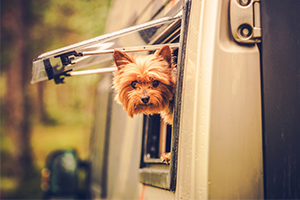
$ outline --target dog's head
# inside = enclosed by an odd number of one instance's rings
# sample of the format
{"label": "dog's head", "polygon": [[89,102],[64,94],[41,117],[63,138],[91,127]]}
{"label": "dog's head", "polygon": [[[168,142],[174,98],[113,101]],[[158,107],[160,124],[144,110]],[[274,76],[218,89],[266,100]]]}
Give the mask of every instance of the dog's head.
{"label": "dog's head", "polygon": [[172,100],[175,90],[175,77],[171,74],[174,67],[172,63],[172,53],[169,46],[165,45],[153,54],[145,56],[132,56],[117,50],[114,51],[113,55],[115,63],[118,69],[114,77],[113,86],[117,92],[116,100],[122,104],[124,108],[131,117],[135,114],[143,113],[149,115],[158,113],[168,107],[170,100]]}

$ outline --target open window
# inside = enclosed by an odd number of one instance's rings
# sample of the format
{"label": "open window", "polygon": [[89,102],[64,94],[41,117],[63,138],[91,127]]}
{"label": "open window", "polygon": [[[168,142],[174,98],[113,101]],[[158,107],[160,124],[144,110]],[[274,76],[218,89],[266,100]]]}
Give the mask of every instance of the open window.
{"label": "open window", "polygon": [[[141,182],[147,185],[150,185],[168,190],[174,191],[176,187],[177,157],[178,149],[177,150],[178,139],[181,104],[182,82],[184,65],[186,41],[191,1],[187,1],[182,4],[181,10],[182,14],[182,19],[173,24],[173,26],[169,26],[161,36],[161,37],[154,42],[154,44],[159,43],[177,42],[180,44],[178,49],[173,50],[173,60],[177,65],[177,70],[178,74],[176,88],[175,101],[175,105],[173,117],[173,125],[171,126],[163,123],[159,115],[149,116],[144,116],[143,137],[142,151],[139,177]],[[169,163],[163,163],[161,159],[161,154],[167,152],[171,152],[171,159]]]}
{"label": "open window", "polygon": [[[143,135],[144,133],[143,147],[142,165],[144,165],[143,163],[162,163],[160,158],[162,153],[171,152],[171,138],[172,126],[167,124],[161,120],[160,115],[148,116],[144,115],[144,122]],[[155,41],[150,42],[156,44],[164,44],[168,43],[170,45],[175,44],[179,44],[180,36],[181,24],[181,20],[177,20],[162,33]],[[178,48],[173,49],[173,63],[177,63],[178,53]]]}
{"label": "open window", "polygon": [[[143,136],[139,174],[139,179],[141,183],[169,190],[175,190],[177,165],[177,147],[178,139],[181,95],[182,87],[183,67],[186,42],[186,35],[190,1],[180,1],[165,17],[142,24],[104,35],[72,45],[59,49],[45,53],[33,60],[32,77],[32,83],[48,80],[54,80],[56,84],[63,83],[64,77],[94,73],[111,73],[117,69],[113,67],[112,54],[115,49],[119,49],[125,52],[151,53],[168,43],[173,50],[174,63],[177,63],[178,79],[176,88],[174,113],[173,120],[173,126],[167,125],[163,123],[159,115],[149,116],[144,116],[143,125]],[[167,152],[171,152],[171,161],[167,164],[162,162],[160,158],[161,154]]]}
{"label": "open window", "polygon": [[[175,172],[174,163],[178,161],[174,158],[169,162],[162,162],[161,155],[167,153],[176,154],[172,151],[171,146],[178,146],[174,142],[172,145],[172,137],[173,133],[172,126],[167,124],[163,122],[159,114],[156,115],[150,116],[144,115],[143,124],[143,132],[142,151],[140,169],[139,176],[142,183],[170,190],[175,186],[175,179],[171,179],[171,171]],[[169,27],[157,42],[172,42],[179,43],[180,38],[181,26],[181,20]],[[173,62],[178,64],[178,55],[179,49],[173,49]]]}

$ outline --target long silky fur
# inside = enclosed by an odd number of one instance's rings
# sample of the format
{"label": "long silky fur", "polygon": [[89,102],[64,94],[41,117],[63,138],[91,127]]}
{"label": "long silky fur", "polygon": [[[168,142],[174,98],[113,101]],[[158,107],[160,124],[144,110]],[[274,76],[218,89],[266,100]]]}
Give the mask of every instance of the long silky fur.
{"label": "long silky fur", "polygon": [[[173,104],[172,100],[174,95],[176,79],[173,75],[172,70],[173,72],[174,65],[167,62],[161,55],[157,55],[157,53],[145,56],[135,56],[124,54],[114,53],[115,62],[118,69],[114,76],[113,87],[117,91],[116,100],[122,105],[129,116],[133,117],[134,114],[145,113],[143,114],[150,115],[160,113],[163,120],[169,124],[172,124],[173,118]],[[148,104],[146,105],[142,102],[141,97],[146,90],[150,98]],[[133,88],[130,84],[134,81],[137,81],[137,89]],[[159,81],[158,87],[154,88],[152,85],[153,81]]]}

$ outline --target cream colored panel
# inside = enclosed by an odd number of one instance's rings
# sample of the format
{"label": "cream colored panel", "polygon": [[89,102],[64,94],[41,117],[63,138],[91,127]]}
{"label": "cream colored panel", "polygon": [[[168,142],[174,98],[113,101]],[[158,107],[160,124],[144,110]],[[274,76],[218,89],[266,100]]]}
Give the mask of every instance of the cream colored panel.
{"label": "cream colored panel", "polygon": [[257,46],[241,46],[234,42],[230,36],[228,17],[228,0],[205,0],[201,1],[193,1],[189,31],[184,77],[181,122],[181,127],[179,139],[179,150],[178,175],[176,195],[177,199],[216,199],[256,199],[263,198],[262,151],[260,77],[260,71],[259,52]]}
{"label": "cream colored panel", "polygon": [[[208,118],[201,118],[203,121],[196,122],[195,120],[201,119],[197,115],[197,106],[206,105],[206,112],[202,111],[201,115],[209,115],[207,107],[209,103],[209,98],[197,98],[198,85],[206,85],[206,90],[207,90],[210,77],[210,68],[201,68],[200,63],[200,51],[201,45],[200,30],[202,25],[203,7],[203,1],[192,1],[192,4],[187,43],[187,49],[185,61],[184,76],[182,103],[181,123],[180,127],[179,140],[177,185],[176,190],[176,199],[190,199],[201,198],[205,199],[207,196],[207,189],[208,163],[207,156],[208,152],[204,151],[208,149],[203,146],[203,150],[200,152],[196,150],[196,146],[201,141],[203,145],[207,144],[208,136]],[[204,134],[198,134],[195,129],[195,124],[200,122],[201,130]],[[199,70],[203,78],[199,81]],[[200,102],[200,100],[205,100],[208,102]],[[197,171],[194,167],[200,168]],[[204,80],[205,76],[208,80]]]}

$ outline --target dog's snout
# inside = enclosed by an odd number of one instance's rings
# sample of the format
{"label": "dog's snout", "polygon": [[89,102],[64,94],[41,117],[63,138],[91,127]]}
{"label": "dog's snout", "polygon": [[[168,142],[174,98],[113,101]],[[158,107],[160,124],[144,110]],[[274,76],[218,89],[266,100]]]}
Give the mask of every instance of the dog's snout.
{"label": "dog's snout", "polygon": [[147,90],[144,89],[142,94],[141,99],[144,104],[147,104],[148,103],[150,98],[147,94]]}
{"label": "dog's snout", "polygon": [[150,97],[148,96],[142,96],[141,99],[143,103],[147,104],[149,101]]}

